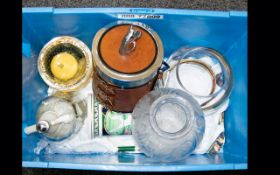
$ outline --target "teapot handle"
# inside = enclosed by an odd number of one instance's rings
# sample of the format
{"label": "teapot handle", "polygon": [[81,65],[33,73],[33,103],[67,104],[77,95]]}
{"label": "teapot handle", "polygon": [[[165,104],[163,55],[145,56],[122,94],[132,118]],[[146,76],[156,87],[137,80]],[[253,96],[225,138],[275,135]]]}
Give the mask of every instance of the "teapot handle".
{"label": "teapot handle", "polygon": [[37,132],[36,125],[36,124],[29,126],[24,129],[25,134],[29,135],[30,134],[35,133],[33,132]]}

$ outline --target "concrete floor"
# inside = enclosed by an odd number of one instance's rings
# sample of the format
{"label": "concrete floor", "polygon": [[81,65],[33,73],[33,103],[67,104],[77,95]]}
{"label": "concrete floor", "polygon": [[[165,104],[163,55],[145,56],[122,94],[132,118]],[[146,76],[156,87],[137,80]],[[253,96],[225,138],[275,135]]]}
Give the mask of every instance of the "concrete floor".
{"label": "concrete floor", "polygon": [[[131,0],[22,0],[22,7],[58,7],[62,8],[63,7],[142,7],[165,8],[170,8],[191,9],[214,10],[220,10],[224,11],[233,10],[247,10],[247,0],[159,0],[141,0],[137,1]],[[93,174],[97,175],[102,174],[104,172],[88,171],[68,170],[54,169],[28,168],[22,168],[22,175],[57,175],[63,174],[72,175],[76,174],[83,175]],[[233,175],[242,174],[248,174],[243,171],[222,171],[221,174],[229,174]],[[207,174],[213,175],[218,173],[216,172],[205,172],[197,173],[191,172],[190,174],[198,174],[202,175]],[[120,175],[125,174],[121,172],[114,172],[114,174]],[[131,174],[133,173],[124,173],[126,174]],[[147,174],[146,172],[141,174]]]}
{"label": "concrete floor", "polygon": [[247,0],[159,0],[141,0],[137,1],[131,0],[22,0],[22,7],[36,7],[40,6],[42,7],[46,6],[51,7],[142,7],[167,8],[193,9],[216,10],[247,10]]}

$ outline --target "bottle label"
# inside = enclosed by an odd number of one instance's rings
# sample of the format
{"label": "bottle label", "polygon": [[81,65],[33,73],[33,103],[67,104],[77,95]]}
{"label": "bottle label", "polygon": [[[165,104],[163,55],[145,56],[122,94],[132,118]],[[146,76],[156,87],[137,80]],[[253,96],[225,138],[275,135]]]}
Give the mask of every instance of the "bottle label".
{"label": "bottle label", "polygon": [[119,113],[111,111],[108,110],[105,115],[104,128],[108,134],[113,135],[130,135],[131,133],[131,120],[132,118],[130,113]]}

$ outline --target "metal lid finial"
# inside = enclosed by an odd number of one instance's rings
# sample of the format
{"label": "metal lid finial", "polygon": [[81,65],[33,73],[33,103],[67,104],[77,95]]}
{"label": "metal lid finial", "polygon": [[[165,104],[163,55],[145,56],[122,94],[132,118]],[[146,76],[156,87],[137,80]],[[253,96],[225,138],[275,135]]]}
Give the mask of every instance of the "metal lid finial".
{"label": "metal lid finial", "polygon": [[47,132],[49,128],[49,123],[46,121],[39,121],[36,126],[37,131],[42,132]]}

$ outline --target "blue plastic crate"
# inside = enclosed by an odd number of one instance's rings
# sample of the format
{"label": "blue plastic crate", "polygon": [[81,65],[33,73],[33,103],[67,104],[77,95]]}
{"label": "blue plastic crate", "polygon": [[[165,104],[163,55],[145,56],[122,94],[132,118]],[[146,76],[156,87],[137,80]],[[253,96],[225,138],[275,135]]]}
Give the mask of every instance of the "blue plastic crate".
{"label": "blue plastic crate", "polygon": [[[53,168],[76,169],[103,170],[138,171],[195,171],[247,169],[247,139],[248,135],[247,126],[247,97],[248,93],[247,62],[247,12],[240,12],[232,11],[228,12],[216,11],[187,10],[171,9],[116,8],[75,8],[65,9],[43,8],[23,8],[22,16],[23,16],[22,30],[23,46],[23,53],[31,53],[36,57],[45,43],[55,36],[68,35],[79,38],[91,48],[92,40],[96,32],[102,27],[109,23],[123,19],[143,22],[152,27],[160,36],[164,45],[165,58],[180,47],[185,45],[204,46],[213,48],[219,51],[227,58],[233,69],[234,77],[234,85],[231,97],[231,102],[229,107],[225,114],[225,130],[226,142],[224,146],[223,153],[216,155],[193,155],[187,159],[179,162],[160,164],[140,154],[98,155],[44,155],[36,156],[33,151],[39,138],[39,135],[26,136],[23,132],[22,137],[22,167],[29,167]],[[47,96],[47,86],[42,80],[37,72],[28,85],[23,87],[23,127],[35,123],[35,118],[36,110],[40,101]]]}

